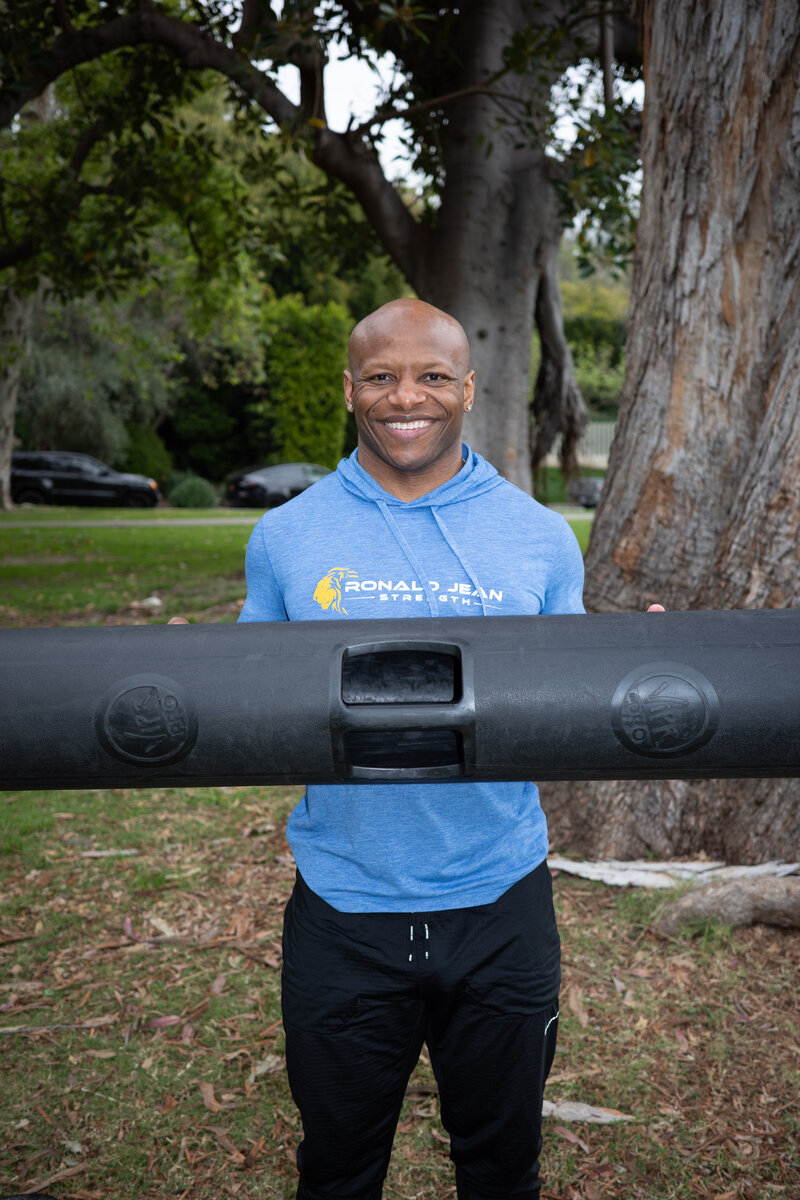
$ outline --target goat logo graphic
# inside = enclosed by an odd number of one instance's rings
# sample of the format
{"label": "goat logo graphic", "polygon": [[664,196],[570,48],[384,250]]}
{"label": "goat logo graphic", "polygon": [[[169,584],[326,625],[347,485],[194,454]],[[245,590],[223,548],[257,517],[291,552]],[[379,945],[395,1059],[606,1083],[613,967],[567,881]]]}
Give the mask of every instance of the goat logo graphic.
{"label": "goat logo graphic", "polygon": [[312,598],[325,610],[330,610],[347,615],[347,611],[342,604],[342,595],[341,582],[343,578],[357,578],[357,573],[347,568],[336,567],[331,569],[317,584]]}

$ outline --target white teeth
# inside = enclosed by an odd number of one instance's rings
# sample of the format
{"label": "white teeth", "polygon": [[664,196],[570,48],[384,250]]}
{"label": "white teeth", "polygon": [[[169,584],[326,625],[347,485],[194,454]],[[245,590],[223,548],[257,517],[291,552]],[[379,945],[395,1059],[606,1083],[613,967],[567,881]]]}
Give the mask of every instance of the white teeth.
{"label": "white teeth", "polygon": [[413,421],[406,421],[386,422],[387,426],[392,429],[402,430],[419,429],[426,428],[431,422],[428,420],[417,420]]}

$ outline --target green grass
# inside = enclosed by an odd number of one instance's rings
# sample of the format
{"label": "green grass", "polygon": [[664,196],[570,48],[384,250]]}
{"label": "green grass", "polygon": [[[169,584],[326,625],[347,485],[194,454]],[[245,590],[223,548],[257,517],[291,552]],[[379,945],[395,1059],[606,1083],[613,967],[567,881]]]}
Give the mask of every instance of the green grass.
{"label": "green grass", "polygon": [[576,535],[578,541],[582,552],[585,556],[588,547],[592,526],[592,520],[589,518],[575,518],[567,517],[568,521]]}
{"label": "green grass", "polygon": [[[558,467],[544,466],[535,471],[534,484],[534,494],[536,499],[545,504],[566,504],[570,502],[567,493],[568,484],[561,471]],[[584,467],[578,472],[584,477],[605,475],[605,470],[601,468]]]}
{"label": "green grass", "polygon": [[[245,592],[243,563],[250,526],[217,524],[164,526],[153,521],[144,526],[120,527],[98,524],[77,528],[55,527],[45,522],[32,527],[0,522],[0,562],[2,566],[2,596],[0,600],[0,623],[7,626],[41,623],[96,624],[155,594],[162,599],[163,607],[153,619],[161,621],[173,615],[202,612],[206,608],[243,599]],[[147,620],[147,612],[127,614]]]}
{"label": "green grass", "polygon": [[[282,908],[292,877],[282,826],[298,790],[205,789],[189,792],[35,793],[0,797],[3,823],[14,830],[13,848],[0,859],[0,924],[8,941],[0,950],[2,1025],[0,1065],[6,1127],[0,1154],[0,1189],[44,1187],[59,1195],[87,1189],[94,1196],[121,1198],[179,1194],[215,1195],[221,1166],[225,1181],[248,1174],[246,1195],[292,1196],[292,1174],[284,1143],[296,1137],[297,1124],[283,1070],[279,999],[279,963]],[[136,849],[136,856],[91,859],[82,848],[86,841],[101,850]],[[284,1142],[274,1133],[279,1109],[286,1113]],[[258,1064],[267,1062],[271,1069],[248,1079]],[[33,825],[30,811],[45,815]]]}
{"label": "green grass", "polygon": [[[59,514],[80,513],[85,525],[73,527],[54,525],[51,510],[35,508],[36,524],[20,524],[19,510],[0,516],[0,563],[3,587],[0,591],[0,626],[10,627],[37,624],[91,625],[114,620],[160,623],[174,615],[187,615],[201,621],[234,620],[245,594],[244,553],[251,525],[217,523],[164,525],[161,509],[133,516],[143,524],[119,526],[107,523],[110,513],[131,521],[131,510],[58,509]],[[591,518],[569,518],[585,554],[591,530]],[[152,595],[160,597],[163,606],[154,614],[136,606]],[[260,513],[247,513],[254,524]]]}
{"label": "green grass", "polygon": [[[203,788],[191,790],[0,793],[0,826],[9,835],[0,849],[0,1079],[4,1115],[0,1125],[0,1193],[37,1189],[82,1200],[215,1200],[227,1194],[246,1200],[290,1200],[295,1190],[294,1155],[301,1131],[286,1080],[279,1002],[281,916],[294,874],[284,834],[286,816],[300,794],[297,788]],[[761,927],[660,940],[649,929],[663,895],[611,889],[562,875],[554,881],[564,960],[559,1046],[546,1096],[620,1110],[634,1119],[609,1126],[546,1119],[543,1199],[716,1200],[786,1200],[800,1188],[796,1159],[796,981],[800,955],[797,934]],[[407,1094],[385,1191],[387,1200],[449,1200],[455,1193],[430,1065],[424,1054]],[[88,858],[90,851],[136,850],[136,854]]]}
{"label": "green grass", "polygon": [[[286,1084],[279,1003],[280,923],[294,874],[283,828],[299,789],[206,788],[189,790],[0,793],[0,1166],[0,1192],[42,1189],[64,1200],[220,1200],[289,1200],[296,1190],[293,1160],[301,1129]],[[634,1119],[606,1126],[546,1120],[543,1200],[720,1200],[785,1200],[800,1193],[796,1149],[796,993],[800,948],[797,931],[708,927],[664,941],[651,932],[663,895],[632,889],[620,891],[559,875],[554,884],[564,952],[561,1034],[547,1096],[621,1110]],[[209,620],[232,619],[244,590],[242,563],[247,526],[164,527],[150,513],[146,528],[58,528],[46,519],[27,529],[0,518],[0,551],[4,555],[2,624],[85,622],[104,618],[132,620],[130,602],[158,591],[166,601],[159,622],[175,611]],[[454,1184],[430,1064],[422,1058],[404,1107],[385,1193],[387,1200],[451,1200]]]}

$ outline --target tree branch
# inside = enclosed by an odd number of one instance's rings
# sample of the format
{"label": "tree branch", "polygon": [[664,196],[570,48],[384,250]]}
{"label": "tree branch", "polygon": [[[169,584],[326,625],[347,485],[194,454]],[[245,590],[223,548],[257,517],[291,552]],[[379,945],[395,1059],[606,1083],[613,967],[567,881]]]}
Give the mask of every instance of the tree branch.
{"label": "tree branch", "polygon": [[23,106],[42,93],[47,86],[63,74],[77,66],[120,48],[146,44],[160,45],[170,50],[191,70],[213,69],[224,75],[245,94],[249,96],[278,124],[295,121],[300,112],[275,85],[237,51],[214,39],[198,27],[178,18],[150,10],[114,18],[97,26],[64,31],[38,59],[36,67],[25,81],[10,80],[0,91],[0,128],[7,126]]}
{"label": "tree branch", "polygon": [[100,118],[88,129],[79,138],[68,164],[69,171],[77,177],[80,173],[91,151],[110,128],[110,119],[105,116]]}
{"label": "tree branch", "polygon": [[430,231],[415,221],[395,188],[384,176],[376,151],[352,134],[343,134],[322,128],[315,131],[313,161],[326,173],[344,183],[355,195],[387,252],[395,261],[412,285],[418,289]]}
{"label": "tree branch", "polygon": [[60,23],[64,30],[70,30],[73,28],[70,16],[64,0],[55,0],[54,7]]}
{"label": "tree branch", "polygon": [[378,110],[351,133],[355,136],[362,136],[367,133],[377,124],[383,124],[392,119],[403,119],[435,108],[441,107],[471,95],[484,94],[520,102],[521,98],[491,91],[493,84],[507,73],[508,68],[504,68],[481,83],[470,85],[452,92],[412,105],[402,110],[394,108]]}
{"label": "tree branch", "polygon": [[[0,90],[0,127],[8,123],[23,106],[63,73],[116,49],[145,44],[160,45],[174,53],[189,70],[211,69],[218,71],[255,102],[278,124],[298,122],[302,109],[291,103],[274,84],[237,51],[216,40],[195,25],[151,9],[110,20],[97,26],[63,32],[38,58],[36,70],[23,82],[14,80]],[[314,162],[330,175],[346,184],[358,199],[387,252],[413,284],[419,279],[430,232],[415,222],[393,185],[384,176],[376,152],[357,135],[337,133],[314,123]],[[5,254],[18,253],[13,246]]]}
{"label": "tree branch", "polygon": [[[278,124],[298,122],[302,109],[290,102],[281,91],[237,51],[214,39],[197,26],[151,9],[110,20],[97,26],[62,33],[38,59],[36,70],[23,82],[13,80],[0,90],[0,127],[8,123],[21,108],[61,74],[119,48],[146,44],[161,45],[175,54],[187,68],[217,70],[254,101]],[[376,152],[354,133],[340,134],[314,124],[314,162],[333,177],[345,183],[356,196],[384,246],[412,284],[419,278],[429,232],[415,222],[393,185],[384,176]]]}
{"label": "tree branch", "polygon": [[536,422],[531,449],[532,462],[535,469],[544,460],[558,434],[562,434],[561,469],[566,474],[577,470],[576,445],[590,417],[576,380],[572,356],[564,334],[557,260],[559,238],[543,242],[538,258],[540,275],[535,310],[535,320],[541,343],[541,361],[534,390],[533,413]]}
{"label": "tree branch", "polygon": [[239,28],[233,35],[233,43],[235,47],[246,53],[251,50],[258,33],[267,28],[274,28],[277,22],[277,18],[273,12],[270,4],[263,0],[244,0]]}
{"label": "tree branch", "polygon": [[606,3],[603,4],[600,16],[600,53],[603,81],[604,104],[607,116],[611,111],[613,106],[613,69],[614,47],[614,20],[610,4]]}

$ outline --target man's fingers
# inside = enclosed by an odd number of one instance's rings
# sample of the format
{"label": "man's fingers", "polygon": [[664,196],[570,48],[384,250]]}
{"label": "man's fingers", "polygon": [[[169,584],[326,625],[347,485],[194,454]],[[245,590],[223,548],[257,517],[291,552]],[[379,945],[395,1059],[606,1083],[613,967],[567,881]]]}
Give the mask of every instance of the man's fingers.
{"label": "man's fingers", "polygon": [[648,607],[647,612],[662,612],[666,611],[663,605],[657,604],[653,604]]}
{"label": "man's fingers", "polygon": [[185,617],[176,616],[169,619],[168,624],[189,624],[189,622]]}

